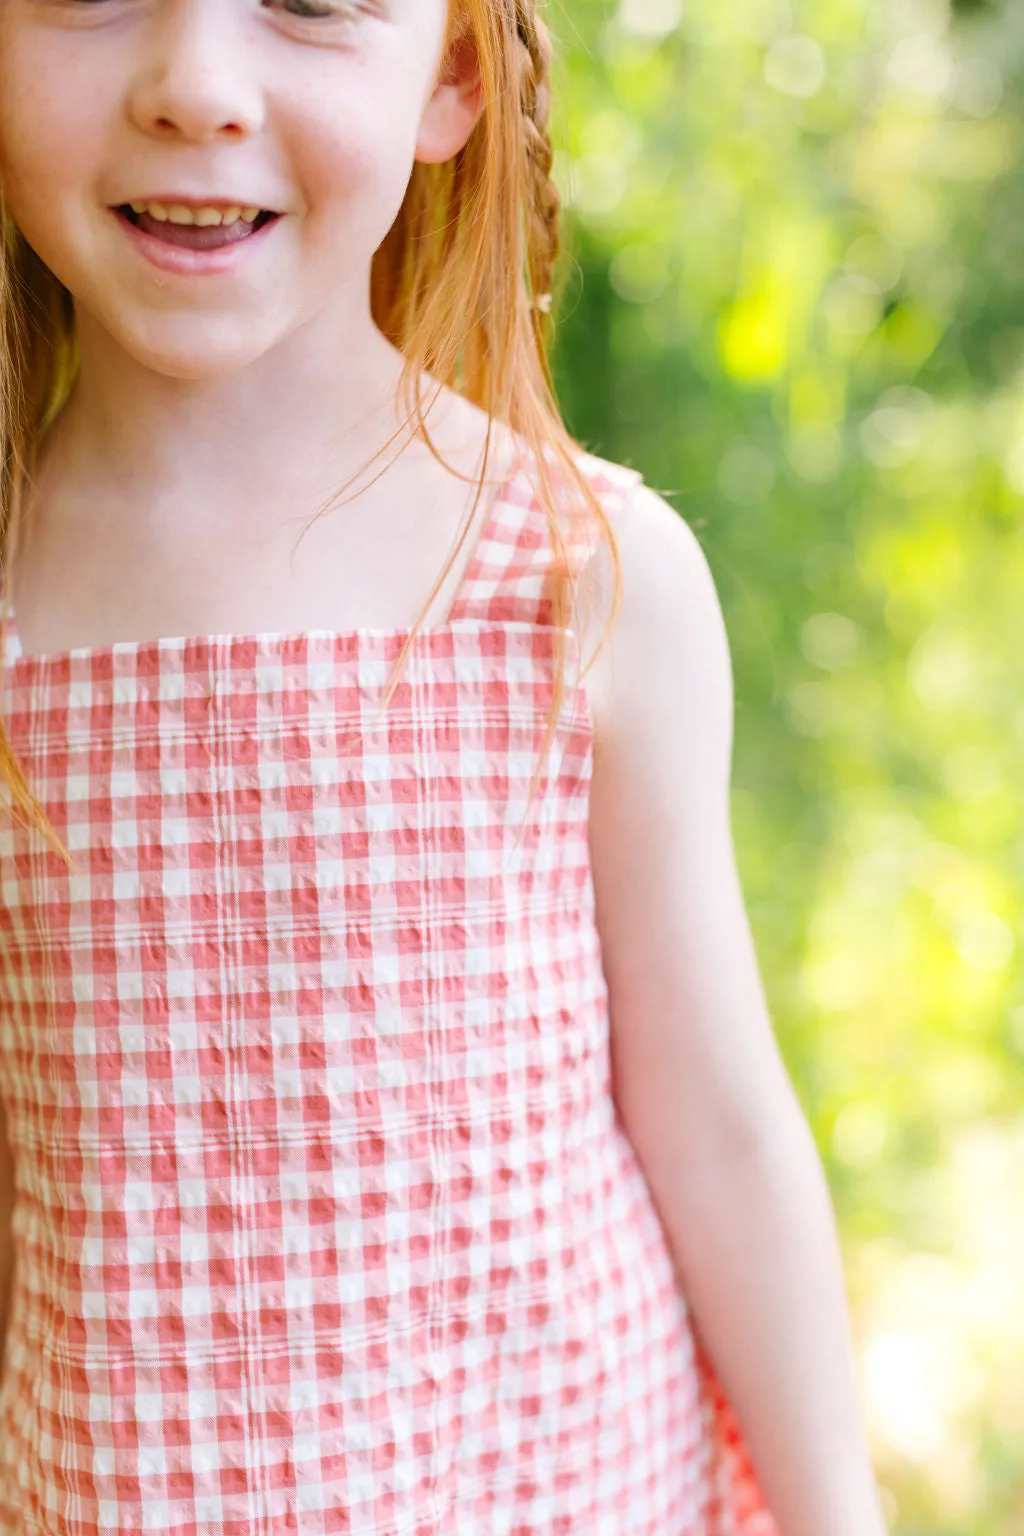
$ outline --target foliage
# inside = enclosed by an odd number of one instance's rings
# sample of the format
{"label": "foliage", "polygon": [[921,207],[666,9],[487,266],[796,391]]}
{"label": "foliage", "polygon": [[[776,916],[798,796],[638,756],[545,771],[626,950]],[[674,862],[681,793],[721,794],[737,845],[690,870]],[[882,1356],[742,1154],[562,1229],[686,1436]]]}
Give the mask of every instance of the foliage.
{"label": "foliage", "polygon": [[573,0],[550,14],[563,56],[557,161],[575,255],[562,305],[555,368],[570,426],[596,452],[637,465],[698,532],[716,578],[732,640],[737,695],[734,818],[740,866],[779,1039],[827,1167],[843,1238],[865,1404],[893,1528],[903,1536],[1012,1536],[1024,1523],[1024,1101],[1024,831],[1020,790],[1024,771],[1024,95],[1024,11],[992,0],[623,0]]}

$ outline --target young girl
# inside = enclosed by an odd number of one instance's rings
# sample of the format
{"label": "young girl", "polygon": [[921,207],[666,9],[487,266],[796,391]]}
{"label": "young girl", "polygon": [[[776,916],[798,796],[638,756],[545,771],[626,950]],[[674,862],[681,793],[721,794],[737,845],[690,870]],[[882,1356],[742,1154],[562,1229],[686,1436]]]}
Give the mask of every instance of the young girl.
{"label": "young girl", "polygon": [[[876,1536],[883,1528],[856,1403],[837,1243],[820,1166],[773,1041],[734,871],[728,828],[730,677],[722,622],[706,565],[681,520],[630,472],[584,455],[559,425],[543,361],[558,219],[547,133],[549,45],[529,0],[30,0],[0,8],[0,173],[3,191],[3,820],[0,829],[0,1086],[6,1125],[5,1260],[9,1300],[0,1412],[0,1527],[4,1532],[466,1536]],[[577,661],[600,640],[586,692]]]}

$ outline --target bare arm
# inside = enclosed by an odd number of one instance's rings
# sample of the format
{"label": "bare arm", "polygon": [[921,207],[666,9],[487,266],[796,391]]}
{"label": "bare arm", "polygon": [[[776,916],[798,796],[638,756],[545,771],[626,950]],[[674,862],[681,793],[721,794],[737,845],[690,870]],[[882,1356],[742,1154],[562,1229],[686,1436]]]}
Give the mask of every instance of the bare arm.
{"label": "bare arm", "polygon": [[715,590],[701,550],[685,524],[660,498],[644,491],[618,525],[624,583],[623,608],[611,643],[613,687],[595,757],[590,832],[598,921],[611,1008],[614,1091],[620,1116],[648,1180],[701,1338],[741,1424],[781,1536],[879,1536],[885,1529],[857,1399],[839,1246],[823,1168],[781,1057],[767,1010],[734,860],[729,811],[733,699],[728,645]]}

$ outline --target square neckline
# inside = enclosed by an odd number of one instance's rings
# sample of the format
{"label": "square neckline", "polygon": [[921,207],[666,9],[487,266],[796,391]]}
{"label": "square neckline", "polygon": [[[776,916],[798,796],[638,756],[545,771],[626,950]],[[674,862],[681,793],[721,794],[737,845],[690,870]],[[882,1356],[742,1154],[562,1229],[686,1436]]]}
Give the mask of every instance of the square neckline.
{"label": "square neckline", "polygon": [[[209,650],[221,646],[255,645],[259,648],[283,649],[307,639],[340,642],[364,637],[384,640],[413,635],[413,626],[354,626],[342,628],[306,628],[283,630],[208,632],[153,637],[141,640],[124,640],[24,654],[14,606],[6,607],[6,582],[0,575],[0,605],[4,629],[3,670],[16,676],[19,668],[36,670],[44,674],[73,662],[128,656],[150,650],[159,654],[181,652],[189,648]],[[500,511],[508,502],[521,478],[525,478],[526,456],[521,445],[517,444],[509,467],[498,482],[496,491],[444,620],[415,630],[417,641],[453,632],[457,627],[469,625],[479,628],[490,620],[452,618],[477,572],[483,550]],[[12,638],[17,652],[11,655]]]}

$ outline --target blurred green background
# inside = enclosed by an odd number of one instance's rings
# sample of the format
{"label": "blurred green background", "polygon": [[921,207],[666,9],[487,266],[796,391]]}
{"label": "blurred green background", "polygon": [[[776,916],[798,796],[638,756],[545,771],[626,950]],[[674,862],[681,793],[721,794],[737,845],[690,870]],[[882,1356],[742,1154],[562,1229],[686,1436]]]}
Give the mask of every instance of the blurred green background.
{"label": "blurred green background", "polygon": [[935,0],[564,0],[547,12],[561,50],[555,135],[571,255],[558,330],[556,377],[570,427],[595,452],[637,466],[698,533],[717,581],[733,646],[737,703],[734,822],[742,876],[779,1040],[824,1158],[839,1216],[866,1412],[886,1509],[898,1536],[1019,1536],[1024,1530],[1024,877],[1024,75],[1024,5]]}

